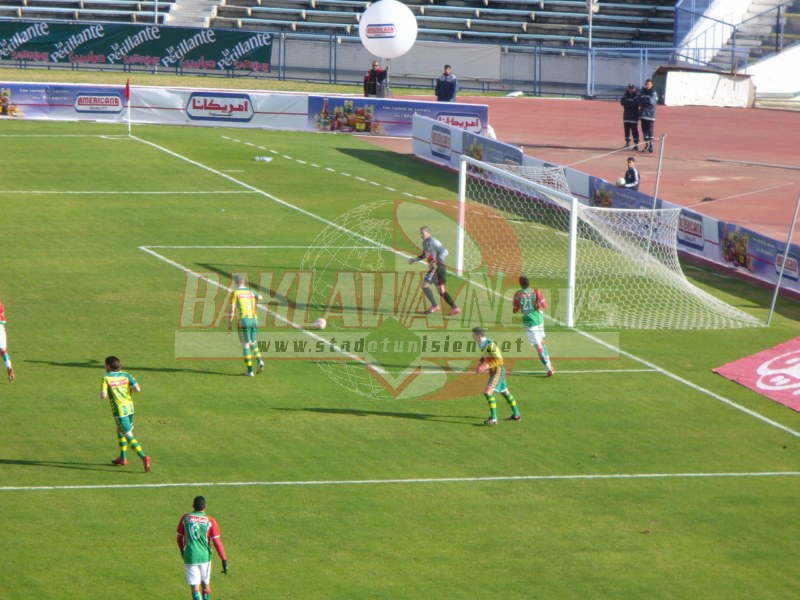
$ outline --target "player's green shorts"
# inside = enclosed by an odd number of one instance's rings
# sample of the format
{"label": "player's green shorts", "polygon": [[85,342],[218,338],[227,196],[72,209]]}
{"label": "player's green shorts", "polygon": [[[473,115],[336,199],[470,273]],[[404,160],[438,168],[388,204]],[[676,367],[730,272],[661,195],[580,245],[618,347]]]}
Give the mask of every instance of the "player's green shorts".
{"label": "player's green shorts", "polygon": [[506,379],[506,370],[503,364],[500,367],[490,371],[489,376],[489,380],[487,383],[487,387],[491,387],[493,390],[501,393],[508,390]]}
{"label": "player's green shorts", "polygon": [[257,318],[247,317],[239,320],[238,328],[239,338],[242,344],[256,342],[258,326]]}
{"label": "player's green shorts", "polygon": [[117,424],[118,432],[121,434],[125,434],[133,430],[133,418],[134,416],[132,412],[130,415],[123,417],[115,417]]}

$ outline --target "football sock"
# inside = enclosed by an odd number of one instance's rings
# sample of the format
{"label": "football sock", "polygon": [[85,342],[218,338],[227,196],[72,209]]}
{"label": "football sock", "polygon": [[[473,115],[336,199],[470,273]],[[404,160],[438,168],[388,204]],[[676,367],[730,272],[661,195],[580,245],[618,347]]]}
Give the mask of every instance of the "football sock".
{"label": "football sock", "polygon": [[549,354],[546,344],[541,344],[543,345],[537,346],[537,352],[542,363],[548,368],[550,364]]}
{"label": "football sock", "polygon": [[243,352],[244,361],[247,369],[248,374],[253,372],[252,357],[249,345],[244,347]]}
{"label": "football sock", "polygon": [[508,395],[503,394],[509,406],[512,410],[514,415],[520,414],[516,401],[513,395],[509,391]]}
{"label": "football sock", "polygon": [[489,406],[490,412],[490,418],[495,419],[497,418],[496,404],[496,400],[492,394],[484,394],[487,400]]}
{"label": "football sock", "polygon": [[424,289],[423,287],[423,292],[433,307],[437,305],[437,303],[434,297],[433,293],[429,287],[425,287]]}
{"label": "football sock", "polygon": [[128,434],[128,439],[131,449],[135,451],[140,458],[144,458],[145,454],[140,445],[136,439],[132,434]]}
{"label": "football sock", "polygon": [[449,292],[443,292],[442,296],[449,306],[453,307],[454,309],[455,305],[455,304]]}
{"label": "football sock", "polygon": [[202,599],[205,600],[211,600],[212,591],[209,587],[209,589],[203,591]]}
{"label": "football sock", "polygon": [[11,369],[12,367],[11,361],[8,352],[4,350],[0,354],[0,356],[2,356],[3,361],[5,365],[6,369]]}
{"label": "football sock", "polygon": [[258,346],[258,342],[253,342],[252,345],[253,351],[253,355],[258,363],[260,364],[263,362],[261,352]]}
{"label": "football sock", "polygon": [[202,600],[201,593],[200,591],[192,591],[192,600]]}
{"label": "football sock", "polygon": [[118,440],[120,451],[120,458],[124,460],[126,459],[126,455],[127,451],[128,443],[127,439],[125,435],[119,435]]}

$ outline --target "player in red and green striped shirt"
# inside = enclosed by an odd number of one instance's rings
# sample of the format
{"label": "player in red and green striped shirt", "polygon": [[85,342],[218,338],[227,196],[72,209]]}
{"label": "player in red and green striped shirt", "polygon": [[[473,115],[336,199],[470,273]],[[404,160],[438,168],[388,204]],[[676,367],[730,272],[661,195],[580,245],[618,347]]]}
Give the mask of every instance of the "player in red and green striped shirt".
{"label": "player in red and green striped shirt", "polygon": [[3,361],[6,368],[9,381],[12,382],[15,380],[15,374],[12,366],[10,357],[7,351],[7,343],[5,327],[5,311],[3,303],[0,301],[0,357]]}
{"label": "player in red and green striped shirt", "polygon": [[[210,585],[211,563],[212,555],[211,544],[213,544],[222,562],[223,574],[228,575],[228,563],[219,528],[215,519],[205,514],[206,502],[204,496],[197,496],[193,503],[193,512],[182,516],[177,529],[177,542],[184,562],[186,577],[192,593],[192,600],[210,600],[212,591]],[[200,589],[202,584],[202,599]]]}
{"label": "player in red and green striped shirt", "polygon": [[523,322],[530,345],[535,346],[540,359],[547,370],[547,377],[554,376],[554,370],[551,363],[547,346],[545,342],[544,317],[543,310],[547,306],[543,296],[538,289],[530,287],[529,278],[520,275],[519,282],[521,289],[515,293],[513,301],[513,313],[522,311]]}
{"label": "player in red and green striped shirt", "polygon": [[105,359],[106,374],[101,381],[101,398],[110,400],[111,409],[116,422],[120,456],[112,461],[112,464],[119,466],[127,466],[126,454],[128,446],[137,453],[143,462],[145,472],[151,472],[151,459],[144,452],[133,434],[134,404],[131,396],[132,392],[140,392],[141,388],[133,376],[129,373],[121,371],[121,360],[114,356],[110,356]]}

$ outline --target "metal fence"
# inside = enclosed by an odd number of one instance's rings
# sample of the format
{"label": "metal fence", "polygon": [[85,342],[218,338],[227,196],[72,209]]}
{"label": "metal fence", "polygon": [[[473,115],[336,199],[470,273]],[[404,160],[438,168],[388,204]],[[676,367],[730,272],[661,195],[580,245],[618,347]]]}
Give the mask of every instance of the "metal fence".
{"label": "metal fence", "polygon": [[[483,92],[507,92],[518,91],[533,95],[579,96],[596,97],[615,96],[621,93],[628,82],[640,84],[660,66],[674,63],[679,49],[656,47],[568,47],[522,44],[501,46],[499,78],[492,80],[470,76],[469,65],[461,65],[458,70],[459,84],[462,89]],[[357,36],[319,35],[296,33],[274,33],[270,72],[227,71],[227,77],[317,82],[353,86],[354,93],[360,93],[364,74],[372,58]],[[72,70],[90,70],[187,74],[220,77],[221,73],[188,68],[178,65],[172,68],[99,64],[72,64]],[[432,91],[435,78],[393,75],[391,82],[393,88],[419,88]],[[432,64],[445,64],[453,46],[465,43],[437,43],[437,50],[432,52],[430,57]],[[64,68],[46,62],[1,60],[0,65],[22,68]]]}

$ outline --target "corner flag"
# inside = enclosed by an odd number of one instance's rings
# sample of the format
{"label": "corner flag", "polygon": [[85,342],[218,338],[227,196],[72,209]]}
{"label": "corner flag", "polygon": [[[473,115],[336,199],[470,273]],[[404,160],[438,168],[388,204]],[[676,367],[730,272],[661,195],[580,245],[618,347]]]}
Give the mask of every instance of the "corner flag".
{"label": "corner flag", "polygon": [[131,137],[131,99],[130,80],[128,77],[124,91],[124,96],[127,102],[127,120],[128,136]]}

